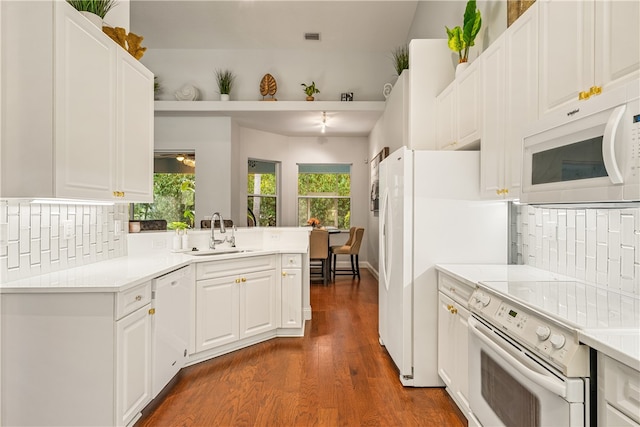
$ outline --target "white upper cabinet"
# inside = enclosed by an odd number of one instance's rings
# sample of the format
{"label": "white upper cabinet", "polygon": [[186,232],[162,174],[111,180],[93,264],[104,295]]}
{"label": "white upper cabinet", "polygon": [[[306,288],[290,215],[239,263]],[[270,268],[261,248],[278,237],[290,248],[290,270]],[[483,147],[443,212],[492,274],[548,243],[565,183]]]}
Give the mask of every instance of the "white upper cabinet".
{"label": "white upper cabinet", "polygon": [[579,99],[587,99],[618,84],[637,77],[640,64],[640,54],[637,45],[640,35],[640,27],[638,23],[640,8],[637,1],[600,1],[586,0],[582,1],[542,0],[540,6],[540,115],[544,114]]}
{"label": "white upper cabinet", "polygon": [[153,74],[66,2],[1,2],[3,23],[11,22],[1,27],[3,43],[8,49],[2,49],[3,76],[1,88],[5,102],[13,109],[2,109],[2,175],[0,197],[47,197],[115,201],[152,201],[153,123]]}
{"label": "white upper cabinet", "polygon": [[462,74],[456,78],[457,118],[458,139],[456,149],[466,148],[470,145],[479,141],[481,133],[481,124],[482,112],[480,107],[482,88],[481,89],[482,64],[480,58],[471,63],[467,69]]}
{"label": "white upper cabinet", "polygon": [[454,150],[476,148],[481,136],[481,122],[482,116],[480,106],[482,90],[481,81],[481,61],[477,59],[436,97],[436,141],[438,150]]}
{"label": "white upper cabinet", "polygon": [[519,198],[521,181],[523,129],[538,118],[538,70],[537,66],[538,52],[538,6],[535,2],[510,28],[483,53],[482,58],[482,102],[483,116],[481,154],[481,183],[484,196],[488,198]]}

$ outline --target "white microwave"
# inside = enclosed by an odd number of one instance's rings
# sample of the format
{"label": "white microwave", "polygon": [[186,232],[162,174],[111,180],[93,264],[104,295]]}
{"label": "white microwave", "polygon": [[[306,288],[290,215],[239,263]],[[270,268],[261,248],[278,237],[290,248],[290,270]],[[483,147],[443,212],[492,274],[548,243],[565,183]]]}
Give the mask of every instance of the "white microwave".
{"label": "white microwave", "polygon": [[623,202],[640,201],[640,81],[636,81],[624,87],[593,97],[587,101],[580,101],[560,111],[544,116],[526,133],[523,142],[523,175],[521,201],[530,204]]}

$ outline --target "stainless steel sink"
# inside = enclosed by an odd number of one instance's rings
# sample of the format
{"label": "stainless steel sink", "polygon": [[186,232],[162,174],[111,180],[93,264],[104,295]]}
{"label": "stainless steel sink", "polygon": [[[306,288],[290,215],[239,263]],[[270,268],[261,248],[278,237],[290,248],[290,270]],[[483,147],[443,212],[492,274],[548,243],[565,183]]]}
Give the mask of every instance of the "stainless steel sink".
{"label": "stainless steel sink", "polygon": [[192,256],[212,256],[223,255],[243,253],[253,252],[252,250],[240,249],[209,249],[205,250],[191,251],[185,253]]}

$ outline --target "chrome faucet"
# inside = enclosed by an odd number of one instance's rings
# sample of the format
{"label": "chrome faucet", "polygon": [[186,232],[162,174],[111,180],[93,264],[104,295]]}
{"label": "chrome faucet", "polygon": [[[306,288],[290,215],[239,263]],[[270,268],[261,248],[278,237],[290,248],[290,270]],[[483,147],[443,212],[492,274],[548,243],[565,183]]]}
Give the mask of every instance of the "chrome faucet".
{"label": "chrome faucet", "polygon": [[231,244],[231,247],[236,247],[235,235],[236,227],[237,226],[233,225],[232,230],[232,236],[226,240]]}
{"label": "chrome faucet", "polygon": [[210,249],[215,249],[215,244],[221,244],[227,241],[226,237],[222,239],[215,239],[215,220],[217,216],[220,224],[220,233],[225,235],[226,231],[223,218],[220,213],[216,212],[211,216],[211,230],[212,230],[210,239],[210,243],[209,245]]}

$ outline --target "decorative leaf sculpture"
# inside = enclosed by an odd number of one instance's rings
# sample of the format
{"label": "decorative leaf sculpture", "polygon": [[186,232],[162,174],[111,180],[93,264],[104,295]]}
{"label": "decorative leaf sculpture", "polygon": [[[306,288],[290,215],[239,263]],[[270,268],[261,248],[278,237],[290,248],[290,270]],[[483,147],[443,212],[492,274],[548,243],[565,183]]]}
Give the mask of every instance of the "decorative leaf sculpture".
{"label": "decorative leaf sculpture", "polygon": [[113,28],[104,26],[101,30],[138,60],[143,56],[147,48],[145,47],[141,47],[141,43],[144,38],[131,32],[127,34],[125,28],[117,27]]}
{"label": "decorative leaf sculpture", "polygon": [[269,95],[273,98],[277,90],[277,84],[275,78],[270,74],[265,74],[260,83],[260,92],[263,97]]}

